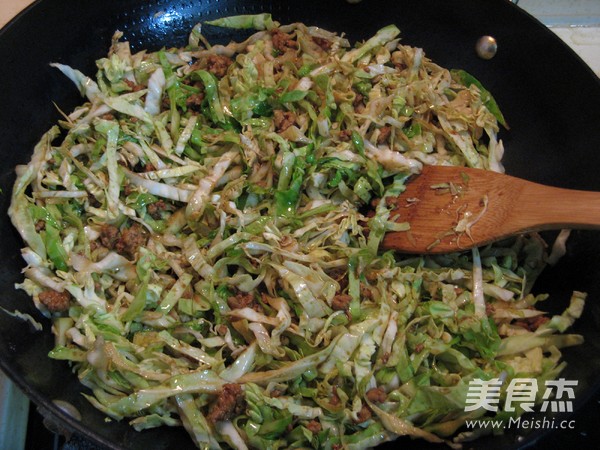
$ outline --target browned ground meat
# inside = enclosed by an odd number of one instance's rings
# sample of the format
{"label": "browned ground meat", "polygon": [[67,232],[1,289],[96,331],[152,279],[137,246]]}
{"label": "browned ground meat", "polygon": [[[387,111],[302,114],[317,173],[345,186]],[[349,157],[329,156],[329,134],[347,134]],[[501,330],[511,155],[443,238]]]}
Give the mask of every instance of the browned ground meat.
{"label": "browned ground meat", "polygon": [[195,93],[186,98],[186,106],[194,110],[201,106],[206,95],[202,92],[198,92],[200,93]]}
{"label": "browned ground meat", "polygon": [[126,80],[124,80],[127,86],[134,92],[140,91],[140,90],[144,89],[144,86],[140,84],[136,84],[136,83],[130,80],[124,79]]}
{"label": "browned ground meat", "polygon": [[42,304],[51,312],[58,312],[65,311],[69,308],[70,302],[70,294],[67,292],[58,292],[51,289],[42,291],[39,295],[39,299]]}
{"label": "browned ground meat", "polygon": [[380,133],[377,138],[377,144],[382,144],[386,142],[391,134],[392,129],[391,126],[387,125],[380,128]]}
{"label": "browned ground meat", "polygon": [[352,133],[352,131],[348,129],[345,129],[340,131],[338,137],[340,141],[345,142],[349,141],[351,137]]}
{"label": "browned ground meat", "polygon": [[216,400],[210,405],[207,417],[212,423],[229,420],[243,413],[245,406],[245,397],[241,385],[234,383],[224,385]]}
{"label": "browned ground meat", "polygon": [[387,397],[386,393],[385,392],[382,388],[376,387],[378,388],[373,388],[368,391],[367,391],[365,395],[368,400],[374,403],[381,403],[385,401]]}
{"label": "browned ground meat", "polygon": [[284,392],[280,390],[276,389],[272,389],[274,390],[271,390],[270,394],[269,394],[271,398],[277,398],[281,396]]}
{"label": "browned ground meat", "polygon": [[273,116],[275,127],[277,132],[281,132],[286,130],[288,128],[293,125],[296,119],[296,115],[290,111],[286,111],[277,109],[273,111]]}
{"label": "browned ground meat", "polygon": [[128,182],[124,185],[123,190],[123,192],[125,196],[129,196],[131,193],[135,192],[136,186]]}
{"label": "browned ground meat", "polygon": [[100,240],[103,246],[107,248],[112,250],[115,246],[119,239],[119,230],[116,226],[108,224],[104,224],[101,228],[100,233]]}
{"label": "browned ground meat", "polygon": [[355,420],[355,423],[362,423],[370,419],[372,415],[370,410],[368,406],[366,405],[362,405],[362,409],[358,412],[357,416],[357,420]]}
{"label": "browned ground meat", "polygon": [[332,45],[332,42],[324,38],[316,37],[316,36],[312,38],[315,43],[324,50],[326,51],[330,49]]}
{"label": "browned ground meat", "polygon": [[333,279],[338,282],[341,291],[343,291],[348,285],[348,283],[347,270],[343,268],[337,268],[328,272],[328,275]]}
{"label": "browned ground meat", "polygon": [[352,299],[351,295],[345,294],[338,294],[333,297],[332,301],[332,305],[331,305],[334,310],[339,311],[347,310]]}
{"label": "browned ground meat", "polygon": [[239,309],[247,307],[252,307],[254,303],[254,297],[251,293],[245,294],[241,292],[234,296],[230,296],[227,300],[229,307],[233,309]]}
{"label": "browned ground meat", "polygon": [[363,283],[360,283],[360,293],[362,298],[367,299],[374,299],[372,287],[367,284]]}
{"label": "browned ground meat", "polygon": [[366,97],[359,93],[356,93],[355,100],[354,98],[353,105],[356,113],[361,114],[365,109],[365,104],[363,100],[366,99],[364,98]]}
{"label": "browned ground meat", "polygon": [[170,109],[171,105],[171,100],[167,92],[162,96],[161,103],[162,109]]}
{"label": "browned ground meat", "polygon": [[338,406],[341,402],[341,400],[337,393],[337,386],[333,385],[335,386],[332,386],[332,391],[331,395],[329,399],[329,403],[333,406]]}
{"label": "browned ground meat", "polygon": [[312,420],[306,424],[306,428],[314,434],[320,432],[322,429],[322,427],[319,421],[315,420]]}
{"label": "browned ground meat", "polygon": [[526,329],[530,331],[536,331],[539,326],[549,321],[549,317],[545,316],[536,316],[538,317],[533,317],[526,319],[518,320],[513,323],[516,325]]}
{"label": "browned ground meat", "polygon": [[146,230],[142,228],[142,226],[137,223],[128,228],[124,228],[121,232],[121,236],[115,246],[115,250],[122,255],[134,258],[139,247],[146,245],[148,238],[148,234]]}
{"label": "browned ground meat", "polygon": [[357,92],[353,101],[353,106],[356,107],[363,104],[364,96],[361,94]]}
{"label": "browned ground meat", "polygon": [[400,71],[405,70],[407,67],[403,60],[403,56],[401,52],[400,51],[396,51],[391,54],[391,61],[395,68],[399,70]]}
{"label": "browned ground meat", "polygon": [[366,280],[371,281],[371,282],[379,280],[378,279],[378,272],[374,270],[370,270],[365,273]]}
{"label": "browned ground meat", "polygon": [[147,207],[147,211],[150,216],[156,220],[161,219],[161,212],[167,210],[168,206],[162,199],[148,205]]}
{"label": "browned ground meat", "polygon": [[222,55],[210,54],[207,59],[207,70],[212,73],[218,78],[225,76],[228,68],[233,62],[229,57]]}
{"label": "browned ground meat", "polygon": [[272,37],[273,47],[283,53],[290,49],[298,49],[298,43],[294,40],[293,40],[292,36],[288,34],[277,29],[271,31]]}
{"label": "browned ground meat", "polygon": [[87,197],[89,198],[88,199],[89,205],[96,208],[101,206],[101,204],[95,196],[91,195]]}

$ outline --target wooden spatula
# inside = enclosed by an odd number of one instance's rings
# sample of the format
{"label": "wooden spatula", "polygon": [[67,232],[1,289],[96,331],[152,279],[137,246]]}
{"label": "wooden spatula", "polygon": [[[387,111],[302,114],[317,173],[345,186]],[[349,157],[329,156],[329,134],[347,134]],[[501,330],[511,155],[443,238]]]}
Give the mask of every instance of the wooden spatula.
{"label": "wooden spatula", "polygon": [[458,167],[426,166],[420,175],[408,182],[406,191],[397,198],[386,200],[393,205],[392,216],[396,222],[409,222],[411,230],[404,232],[388,232],[383,241],[383,248],[409,253],[444,253],[464,250],[525,232],[567,228],[586,229],[600,229],[600,192],[578,191],[546,186],[491,171]]}

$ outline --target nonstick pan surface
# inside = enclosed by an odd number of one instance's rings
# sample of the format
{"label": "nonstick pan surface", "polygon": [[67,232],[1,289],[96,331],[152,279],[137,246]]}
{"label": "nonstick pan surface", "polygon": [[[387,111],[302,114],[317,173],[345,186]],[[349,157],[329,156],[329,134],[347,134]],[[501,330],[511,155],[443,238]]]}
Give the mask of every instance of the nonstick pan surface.
{"label": "nonstick pan surface", "polygon": [[[35,316],[44,326],[44,332],[35,332],[27,323],[0,312],[0,366],[36,404],[53,414],[64,429],[84,436],[98,445],[111,448],[143,449],[192,448],[192,443],[183,429],[158,429],[137,433],[124,422],[109,422],[80,395],[83,389],[66,364],[46,358],[54,342],[49,323],[36,311],[26,294],[13,288],[22,278],[21,240],[6,216],[16,165],[27,161],[38,138],[60,117],[54,103],[67,112],[82,101],[72,84],[48,64],[54,62],[66,63],[92,76],[95,72],[94,61],[107,53],[113,31],[120,29],[135,50],[184,45],[194,23],[222,16],[269,11],[279,23],[299,21],[344,33],[353,41],[367,38],[383,26],[394,23],[402,30],[402,43],[424,48],[427,56],[446,68],[463,68],[478,78],[494,95],[511,127],[500,134],[506,147],[505,164],[508,173],[538,182],[574,189],[600,190],[600,80],[574,53],[541,24],[506,0],[365,0],[355,5],[343,0],[264,1],[102,0],[39,0],[0,31],[0,188],[1,226],[0,253],[0,306],[10,311],[17,309]],[[590,293],[584,314],[573,330],[586,336],[586,344],[563,352],[569,367],[560,376],[577,382],[575,407],[579,407],[597,392],[600,367],[600,232],[574,232],[568,243],[566,256],[555,266],[545,271],[535,290],[552,294],[544,306],[555,313],[565,308],[573,289]],[[519,430],[521,437],[513,433],[474,442],[466,448],[505,448],[553,441],[561,431]],[[492,60],[478,59],[473,46],[481,35],[494,35],[500,48]],[[52,400],[68,401],[82,413],[79,421],[61,411]],[[221,31],[206,35],[211,42],[225,42],[242,37]],[[400,444],[420,448],[430,447],[427,443],[406,439],[383,447],[392,448]]]}

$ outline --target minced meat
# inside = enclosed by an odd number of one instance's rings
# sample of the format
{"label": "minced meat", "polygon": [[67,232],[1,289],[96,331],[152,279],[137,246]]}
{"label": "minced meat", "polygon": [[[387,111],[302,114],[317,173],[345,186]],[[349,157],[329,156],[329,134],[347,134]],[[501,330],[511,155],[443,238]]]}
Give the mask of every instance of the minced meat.
{"label": "minced meat", "polygon": [[529,318],[518,320],[513,324],[521,327],[533,332],[537,330],[539,326],[549,321],[551,319],[546,316],[538,316]]}
{"label": "minced meat", "polygon": [[381,403],[385,401],[387,397],[386,393],[385,392],[382,388],[376,387],[378,388],[373,388],[367,391],[365,395],[368,400],[374,403]]}
{"label": "minced meat", "polygon": [[388,139],[391,134],[392,130],[391,126],[386,126],[380,127],[379,132],[376,143],[380,145],[385,143]]}
{"label": "minced meat", "polygon": [[206,95],[202,92],[198,92],[200,93],[196,93],[192,94],[186,98],[186,106],[192,109],[193,110],[198,110],[198,109],[202,104]]}
{"label": "minced meat", "polygon": [[331,48],[332,44],[332,42],[331,41],[327,39],[314,36],[312,38],[315,43],[316,44],[324,50],[327,51]]}
{"label": "minced meat", "polygon": [[273,111],[273,118],[275,127],[277,132],[283,132],[295,123],[296,117],[294,113],[290,111],[286,111],[277,109]]}
{"label": "minced meat", "polygon": [[362,406],[361,410],[357,413],[357,418],[354,423],[362,423],[368,420],[372,417],[372,415],[371,411],[367,405],[362,405]]}
{"label": "minced meat", "polygon": [[243,390],[242,390],[241,385],[234,383],[224,385],[216,400],[210,405],[207,419],[213,423],[230,420],[244,412],[246,402]]}
{"label": "minced meat", "polygon": [[139,223],[134,223],[131,227],[120,230],[115,225],[106,224],[101,227],[100,234],[100,241],[104,247],[113,250],[122,255],[133,259],[139,247],[146,245],[148,238],[148,233]]}
{"label": "minced meat", "polygon": [[283,53],[290,49],[298,49],[298,43],[293,39],[291,35],[281,31],[279,29],[275,29],[271,31],[272,37],[273,47]]}
{"label": "minced meat", "polygon": [[41,292],[38,297],[41,303],[51,312],[60,312],[65,311],[69,308],[70,304],[70,295],[67,291],[62,292],[58,292],[52,289],[48,289]]}
{"label": "minced meat", "polygon": [[333,310],[340,311],[347,310],[352,299],[351,295],[345,294],[338,294],[333,297],[331,306]]}
{"label": "minced meat", "polygon": [[161,212],[169,209],[167,203],[163,200],[161,199],[153,203],[148,204],[147,207],[147,211],[148,213],[153,219],[158,220],[162,218]]}
{"label": "minced meat", "polygon": [[314,434],[319,433],[322,429],[322,427],[319,421],[316,420],[312,420],[306,424],[306,428]]}
{"label": "minced meat", "polygon": [[222,55],[210,54],[207,59],[207,70],[213,74],[218,78],[221,78],[225,76],[228,68],[233,62],[229,57]]}
{"label": "minced meat", "polygon": [[229,307],[233,309],[239,309],[247,307],[252,307],[254,303],[254,296],[250,293],[246,294],[242,293],[238,293],[238,294],[234,296],[230,296],[227,300]]}
{"label": "minced meat", "polygon": [[105,224],[101,226],[100,235],[100,240],[103,246],[111,250],[115,247],[116,243],[118,242],[120,233],[118,227],[109,224]]}
{"label": "minced meat", "polygon": [[146,245],[148,238],[148,233],[142,226],[137,223],[128,228],[124,228],[121,232],[121,236],[115,246],[115,250],[119,253],[130,258],[134,258],[139,247]]}
{"label": "minced meat", "polygon": [[352,131],[348,129],[342,129],[344,130],[340,130],[338,137],[339,140],[343,142],[347,142],[349,141],[351,137]]}

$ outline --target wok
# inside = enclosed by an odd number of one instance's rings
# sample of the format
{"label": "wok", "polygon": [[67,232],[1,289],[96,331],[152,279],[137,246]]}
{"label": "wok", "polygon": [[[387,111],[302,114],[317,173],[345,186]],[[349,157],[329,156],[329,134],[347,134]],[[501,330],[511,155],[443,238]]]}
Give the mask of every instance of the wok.
{"label": "wok", "polygon": [[[60,116],[53,103],[68,112],[82,100],[69,81],[47,64],[55,61],[68,64],[92,76],[95,72],[94,60],[106,54],[114,30],[121,29],[135,50],[185,44],[189,31],[196,22],[226,15],[269,12],[281,23],[301,21],[345,33],[353,41],[371,36],[380,27],[394,22],[402,30],[403,43],[425,48],[426,54],[443,67],[464,69],[476,76],[494,95],[511,127],[500,134],[506,147],[505,164],[508,173],[534,181],[574,189],[600,190],[600,80],[574,53],[541,24],[506,0],[365,0],[357,5],[341,0],[266,1],[207,0],[39,0],[0,32],[0,85],[3,93],[0,109],[0,138],[2,157],[0,164],[0,228],[0,306],[11,311],[16,309],[32,315],[44,325],[44,332],[36,332],[25,322],[0,312],[0,366],[35,403],[55,416],[63,429],[85,436],[98,445],[113,448],[189,448],[193,444],[182,429],[160,429],[136,433],[124,422],[109,422],[80,395],[83,389],[65,363],[46,358],[53,345],[49,322],[36,311],[26,294],[13,288],[22,279],[21,240],[6,216],[16,165],[27,161],[37,140]],[[582,231],[574,233],[568,243],[566,256],[555,266],[545,271],[535,290],[552,294],[544,306],[555,313],[567,306],[572,289],[590,292],[588,304],[574,331],[587,337],[584,345],[564,351],[568,366],[561,376],[577,382],[575,408],[579,407],[598,390],[600,363],[600,233]],[[519,430],[521,437],[513,434],[476,441],[469,448],[507,448],[559,439],[565,433]],[[484,34],[496,37],[500,50],[492,60],[478,59],[473,48],[477,39]],[[73,419],[51,401],[64,400],[78,408],[82,420]],[[207,36],[214,43],[241,37],[220,30]],[[425,443],[405,439],[404,445],[427,447]]]}

